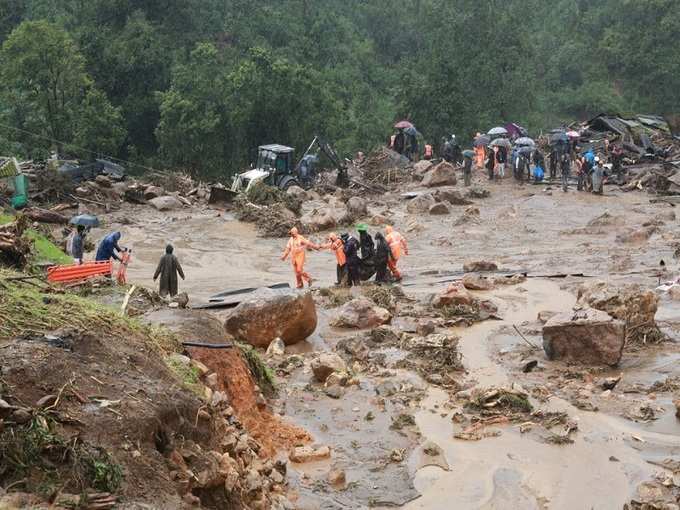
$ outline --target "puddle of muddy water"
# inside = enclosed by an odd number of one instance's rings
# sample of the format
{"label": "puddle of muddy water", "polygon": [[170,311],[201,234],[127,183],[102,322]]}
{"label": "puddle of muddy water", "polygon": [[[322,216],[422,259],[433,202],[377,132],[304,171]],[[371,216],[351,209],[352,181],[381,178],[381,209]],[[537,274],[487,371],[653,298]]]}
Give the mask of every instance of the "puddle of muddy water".
{"label": "puddle of muddy water", "polygon": [[[598,413],[582,412],[556,397],[542,407],[552,410],[564,410],[579,422],[579,430],[572,445],[561,446],[545,444],[521,435],[517,427],[504,427],[500,436],[475,442],[458,441],[452,437],[454,426],[449,415],[443,416],[431,410],[444,408],[450,398],[443,390],[431,389],[416,417],[416,422],[425,439],[434,442],[444,450],[451,472],[446,472],[428,467],[416,473],[415,486],[422,496],[404,507],[408,509],[449,509],[454,501],[457,508],[482,509],[561,509],[590,508],[599,509],[622,508],[639,482],[649,477],[654,471],[630,441],[631,435],[645,432],[619,419]],[[553,282],[532,280],[522,285],[528,292],[518,293],[516,289],[506,296],[501,311],[503,322],[486,322],[458,332],[463,361],[470,374],[481,386],[506,385],[511,382],[501,367],[493,362],[489,350],[489,339],[500,327],[534,319],[540,310],[567,311],[574,304],[574,296],[564,292]],[[667,445],[680,445],[680,438],[649,432],[649,442],[659,441]],[[613,455],[621,462],[609,461]]]}

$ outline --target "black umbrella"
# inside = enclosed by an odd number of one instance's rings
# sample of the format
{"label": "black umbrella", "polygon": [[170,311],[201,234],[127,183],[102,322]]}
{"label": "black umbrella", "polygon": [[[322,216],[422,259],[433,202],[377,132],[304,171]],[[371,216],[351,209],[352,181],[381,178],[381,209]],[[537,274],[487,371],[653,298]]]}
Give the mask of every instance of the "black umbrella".
{"label": "black umbrella", "polygon": [[99,221],[97,217],[93,215],[84,214],[75,216],[71,219],[69,223],[73,225],[80,225],[86,227],[95,227],[95,228],[99,226]]}
{"label": "black umbrella", "polygon": [[550,143],[553,144],[568,144],[569,142],[569,138],[564,131],[559,133],[554,133],[550,138]]}
{"label": "black umbrella", "polygon": [[411,127],[407,127],[404,129],[404,133],[411,136],[417,136],[418,134],[418,132],[414,126],[409,126]]}
{"label": "black umbrella", "polygon": [[473,145],[476,147],[489,145],[490,141],[491,141],[489,136],[485,135],[481,135],[475,139]]}

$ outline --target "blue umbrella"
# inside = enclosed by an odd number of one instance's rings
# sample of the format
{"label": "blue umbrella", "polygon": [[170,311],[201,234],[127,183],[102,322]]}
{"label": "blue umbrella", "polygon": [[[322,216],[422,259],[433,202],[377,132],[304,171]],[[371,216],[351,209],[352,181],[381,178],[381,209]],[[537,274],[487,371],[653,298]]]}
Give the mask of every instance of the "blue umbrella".
{"label": "blue umbrella", "polygon": [[73,225],[80,225],[86,227],[93,227],[95,228],[99,226],[99,221],[97,217],[93,215],[84,214],[75,216],[71,219],[69,223]]}

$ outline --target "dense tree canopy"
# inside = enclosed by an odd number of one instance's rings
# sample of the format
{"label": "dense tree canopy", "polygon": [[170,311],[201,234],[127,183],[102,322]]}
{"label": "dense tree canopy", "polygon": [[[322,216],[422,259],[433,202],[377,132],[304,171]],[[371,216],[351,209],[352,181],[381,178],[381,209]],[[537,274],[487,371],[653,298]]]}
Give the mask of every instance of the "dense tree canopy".
{"label": "dense tree canopy", "polygon": [[676,113],[680,104],[680,3],[675,0],[491,0],[313,0],[7,0],[0,3],[0,125],[0,151],[27,157],[55,149],[83,157],[101,153],[163,167],[183,168],[204,176],[223,177],[251,162],[258,144],[276,142],[303,149],[316,133],[326,136],[344,153],[370,149],[388,137],[393,121],[409,117],[430,141],[452,132],[467,140],[474,131],[512,120],[535,130],[602,111]]}

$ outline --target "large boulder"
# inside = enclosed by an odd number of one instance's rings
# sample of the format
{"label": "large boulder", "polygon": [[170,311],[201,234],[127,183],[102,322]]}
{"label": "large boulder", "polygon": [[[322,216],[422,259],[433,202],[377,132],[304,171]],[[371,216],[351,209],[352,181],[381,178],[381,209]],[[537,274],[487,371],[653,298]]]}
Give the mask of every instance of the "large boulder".
{"label": "large boulder", "polygon": [[460,305],[471,306],[476,303],[476,300],[464,286],[461,282],[454,282],[448,286],[446,290],[434,297],[431,303],[433,307],[438,308]]}
{"label": "large boulder", "polygon": [[494,288],[494,282],[492,279],[483,277],[482,275],[475,273],[467,273],[462,277],[462,282],[465,288],[469,290],[484,291],[490,290]]}
{"label": "large boulder", "polygon": [[655,321],[655,316],[658,308],[659,298],[656,293],[639,285],[633,284],[616,286],[602,281],[597,281],[582,285],[578,291],[578,305],[587,306],[603,311],[626,324],[628,341],[646,340],[651,342],[664,338]]}
{"label": "large boulder", "polygon": [[497,264],[493,262],[484,260],[478,260],[474,261],[469,261],[465,262],[463,268],[464,272],[489,272],[498,270]]}
{"label": "large boulder", "polygon": [[181,209],[183,206],[182,202],[177,198],[173,196],[170,195],[166,196],[162,196],[151,199],[149,202],[153,207],[160,211],[167,211]]}
{"label": "large boulder", "polygon": [[615,366],[620,362],[625,342],[625,322],[616,319],[604,312],[590,308],[574,312],[558,314],[549,319],[543,328],[543,347],[548,358],[552,360],[562,360],[580,363],[588,365],[604,365]]}
{"label": "large boulder", "polygon": [[350,198],[347,202],[347,209],[350,215],[354,218],[359,218],[364,216],[368,213],[367,207],[367,203],[365,199],[356,196]]}
{"label": "large boulder", "polygon": [[414,171],[415,175],[422,177],[430,170],[432,169],[433,165],[432,161],[426,160],[422,160],[414,164]]}
{"label": "large boulder", "polygon": [[322,353],[311,362],[311,368],[315,378],[319,382],[324,383],[331,374],[335,372],[347,372],[347,367],[343,359],[338,355],[334,353]]}
{"label": "large boulder", "polygon": [[349,225],[354,221],[346,203],[342,200],[336,197],[330,195],[325,197],[326,204],[318,202],[311,204],[308,201],[304,206],[304,213],[299,220],[306,232],[317,232],[334,228],[341,225]]}
{"label": "large boulder", "polygon": [[457,206],[464,206],[473,204],[473,202],[465,198],[458,190],[452,189],[444,189],[435,191],[434,198],[438,201],[448,202],[452,205]]}
{"label": "large boulder", "polygon": [[341,307],[336,318],[332,320],[331,325],[336,327],[349,328],[370,328],[379,326],[390,322],[392,317],[389,311],[376,305],[370,300],[363,295],[348,302]]}
{"label": "large boulder", "polygon": [[286,191],[287,194],[301,201],[304,201],[308,199],[307,192],[302,188],[298,186],[290,186]]}
{"label": "large boulder", "polygon": [[437,203],[434,197],[429,193],[419,195],[411,200],[407,204],[407,211],[412,214],[427,213],[431,207]]}
{"label": "large boulder", "polygon": [[432,215],[445,215],[450,214],[450,212],[449,207],[444,203],[442,201],[431,206],[429,210],[429,214]]}
{"label": "large boulder", "polygon": [[287,290],[260,289],[248,297],[236,307],[225,323],[225,330],[237,339],[256,347],[267,348],[272,341],[278,337],[287,345],[292,345],[305,339],[315,331],[317,324],[317,316],[315,304],[311,293]]}
{"label": "large boulder", "polygon": [[155,198],[164,196],[166,194],[164,189],[158,186],[152,185],[148,185],[144,190],[144,198],[147,200],[151,200]]}
{"label": "large boulder", "polygon": [[457,181],[455,171],[455,167],[449,163],[445,162],[442,162],[426,173],[423,179],[422,184],[427,187],[432,187],[450,185],[455,185]]}

